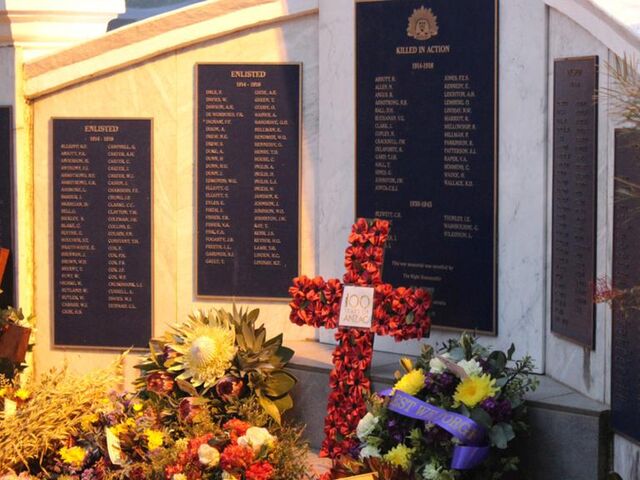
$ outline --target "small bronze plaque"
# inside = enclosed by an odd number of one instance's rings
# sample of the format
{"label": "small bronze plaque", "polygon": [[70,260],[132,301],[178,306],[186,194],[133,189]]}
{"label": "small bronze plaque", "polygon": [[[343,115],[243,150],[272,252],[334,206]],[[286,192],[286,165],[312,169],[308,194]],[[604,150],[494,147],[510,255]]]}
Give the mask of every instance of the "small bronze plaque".
{"label": "small bronze plaque", "polygon": [[[615,175],[616,179],[614,209],[613,254],[613,289],[623,290],[640,286],[640,255],[638,255],[638,240],[640,236],[640,131],[631,129],[620,129],[615,131]],[[640,442],[640,417],[637,413],[640,406],[640,371],[638,367],[640,360],[640,348],[637,343],[640,336],[640,312],[637,308],[637,301],[627,301],[623,298],[614,302],[613,312],[611,393],[612,423],[616,431]]]}
{"label": "small bronze plaque", "polygon": [[551,331],[584,346],[595,348],[595,307],[593,299],[593,291],[595,280],[596,202],[597,180],[597,119],[598,111],[596,97],[598,85],[598,56],[556,60],[554,71],[553,157],[552,257]]}
{"label": "small bronze plaque", "polygon": [[19,364],[24,362],[28,348],[31,331],[30,329],[14,325],[8,325],[4,331],[0,335],[0,358],[6,358],[14,363]]}

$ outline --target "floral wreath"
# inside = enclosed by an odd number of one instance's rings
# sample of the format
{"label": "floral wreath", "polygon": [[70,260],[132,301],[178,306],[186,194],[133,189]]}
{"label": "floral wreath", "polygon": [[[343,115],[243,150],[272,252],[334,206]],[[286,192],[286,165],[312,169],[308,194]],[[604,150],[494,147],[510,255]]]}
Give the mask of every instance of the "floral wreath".
{"label": "floral wreath", "polygon": [[319,276],[313,279],[303,276],[295,278],[289,292],[292,298],[290,319],[294,324],[338,329],[335,335],[338,345],[333,353],[334,368],[330,374],[330,392],[324,430],[326,435],[320,455],[335,458],[350,451],[357,446],[357,441],[352,435],[361,418],[367,413],[365,401],[371,390],[371,382],[368,375],[372,361],[374,334],[393,337],[397,341],[426,337],[429,332],[431,324],[428,312],[431,305],[431,296],[428,291],[418,288],[395,288],[382,282],[382,270],[385,244],[389,233],[389,222],[382,220],[369,221],[361,217],[353,226],[349,239],[350,244],[345,253],[346,272],[343,278],[344,284],[375,287],[372,329],[338,328],[338,324],[343,285],[338,279],[325,280]]}

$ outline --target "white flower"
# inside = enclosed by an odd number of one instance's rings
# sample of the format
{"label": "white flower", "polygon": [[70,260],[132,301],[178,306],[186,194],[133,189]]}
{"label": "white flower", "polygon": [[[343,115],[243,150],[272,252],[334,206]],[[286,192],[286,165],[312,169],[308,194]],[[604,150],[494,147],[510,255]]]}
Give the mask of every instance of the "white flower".
{"label": "white flower", "polygon": [[356,429],[356,433],[359,440],[364,441],[364,438],[371,434],[377,425],[379,419],[369,412],[359,421]]}
{"label": "white flower", "polygon": [[360,452],[359,456],[361,460],[368,458],[381,457],[381,453],[378,448],[375,447],[370,445],[366,445]]}
{"label": "white flower", "polygon": [[470,360],[462,360],[457,363],[458,366],[462,368],[468,376],[480,376],[483,374],[483,370],[481,366],[474,358]]}
{"label": "white flower", "polygon": [[252,448],[255,453],[259,452],[264,445],[271,450],[275,442],[275,438],[269,433],[267,429],[259,427],[249,427],[244,436],[238,438],[237,443],[242,446],[247,446]]}
{"label": "white flower", "polygon": [[450,471],[445,469],[436,462],[433,462],[427,465],[426,465],[423,471],[423,480],[455,480],[454,474]]}
{"label": "white flower", "polygon": [[211,467],[214,467],[218,465],[220,460],[220,455],[217,449],[211,446],[204,442],[198,449],[198,457],[201,464]]}
{"label": "white flower", "polygon": [[[445,363],[437,357],[433,357],[429,363],[430,368],[430,372],[436,374],[440,374],[446,371],[447,367]],[[448,360],[450,357],[449,353],[445,353],[439,356]]]}

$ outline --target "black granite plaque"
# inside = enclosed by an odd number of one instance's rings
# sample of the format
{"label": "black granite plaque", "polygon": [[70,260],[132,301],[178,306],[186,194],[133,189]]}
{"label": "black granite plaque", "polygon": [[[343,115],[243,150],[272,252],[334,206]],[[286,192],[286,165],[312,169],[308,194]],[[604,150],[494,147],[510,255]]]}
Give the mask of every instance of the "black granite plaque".
{"label": "black granite plaque", "polygon": [[[640,255],[638,255],[638,240],[640,236],[640,130],[620,129],[615,131],[615,176],[613,250],[613,287],[616,291],[640,286]],[[622,300],[614,301],[613,311],[611,393],[612,424],[616,431],[640,442],[640,416],[638,412],[640,408],[640,357],[640,311],[637,307],[637,301],[627,301]]]}
{"label": "black granite plaque", "polygon": [[0,304],[0,308],[4,308],[10,305],[15,305],[14,290],[14,277],[13,256],[14,252],[13,233],[13,187],[12,183],[13,175],[12,130],[12,114],[11,107],[0,107],[0,248],[9,249],[9,258],[6,266],[4,278],[0,286]]}
{"label": "black granite plaque", "polygon": [[121,348],[132,347],[146,347],[152,334],[152,296],[151,119],[53,119],[54,249],[54,345],[59,346]]}
{"label": "black granite plaque", "polygon": [[582,345],[595,349],[595,305],[593,300],[596,256],[595,247],[596,235],[597,145],[597,121],[598,109],[595,97],[598,86],[598,57],[583,57],[556,60],[554,68],[553,157],[552,241],[551,331]]}
{"label": "black granite plaque", "polygon": [[269,298],[286,298],[291,279],[299,274],[299,209],[301,64],[205,64],[197,66],[197,146],[197,226],[197,296]]}
{"label": "black granite plaque", "polygon": [[15,305],[14,286],[15,280],[13,258],[14,251],[13,232],[13,175],[12,122],[11,107],[0,107],[0,248],[9,249],[9,257],[2,282],[0,286],[0,308],[4,308],[10,305]]}
{"label": "black granite plaque", "polygon": [[357,140],[357,216],[383,218],[392,222],[389,246],[385,257],[384,280],[395,285],[416,285],[434,290],[434,325],[496,333],[497,283],[497,66],[498,7],[496,0],[410,0],[405,1],[365,1],[356,4]]}

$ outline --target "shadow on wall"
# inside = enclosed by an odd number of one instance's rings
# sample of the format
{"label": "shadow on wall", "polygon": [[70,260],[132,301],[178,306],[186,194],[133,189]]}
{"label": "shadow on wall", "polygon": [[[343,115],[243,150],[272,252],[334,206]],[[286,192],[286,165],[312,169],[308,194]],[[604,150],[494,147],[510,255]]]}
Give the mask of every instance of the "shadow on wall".
{"label": "shadow on wall", "polygon": [[204,0],[127,0],[126,4],[127,8],[126,12],[120,15],[109,23],[107,31],[111,31],[124,26],[158,15],[196,3]]}

